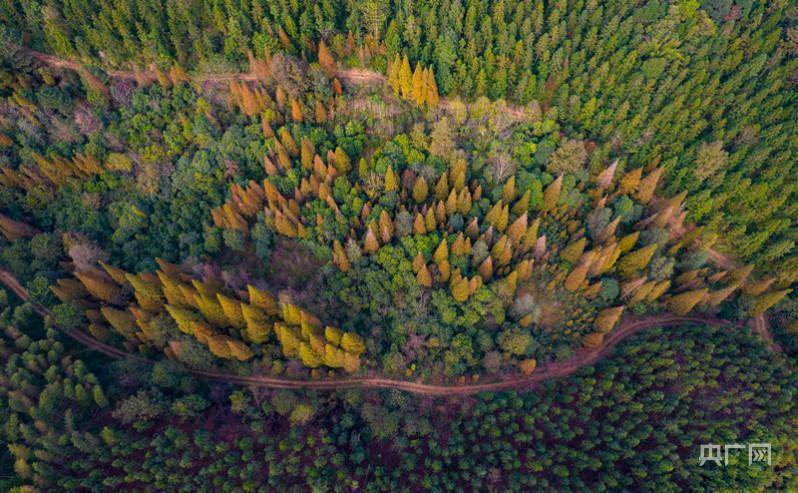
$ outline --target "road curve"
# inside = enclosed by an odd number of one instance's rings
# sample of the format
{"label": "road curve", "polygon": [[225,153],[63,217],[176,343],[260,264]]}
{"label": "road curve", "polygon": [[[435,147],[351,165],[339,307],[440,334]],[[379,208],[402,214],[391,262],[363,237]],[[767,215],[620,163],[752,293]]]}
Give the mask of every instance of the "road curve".
{"label": "road curve", "polygon": [[[617,329],[607,335],[600,347],[594,350],[580,349],[568,360],[541,365],[532,375],[520,375],[492,382],[463,384],[430,384],[377,377],[348,377],[320,380],[308,379],[302,380],[262,376],[244,376],[232,374],[197,370],[186,370],[191,374],[203,379],[253,387],[297,389],[332,390],[355,388],[398,389],[417,394],[435,396],[472,394],[481,392],[514,389],[532,389],[549,380],[569,376],[580,368],[594,364],[608,356],[617,345],[629,337],[648,328],[687,325],[706,325],[738,328],[739,324],[716,318],[700,316],[679,316],[668,314],[661,314],[637,318],[625,318]],[[127,352],[97,340],[83,330],[55,326],[84,346],[116,359],[128,359],[147,364],[156,362],[138,355]],[[0,268],[0,282],[13,292],[23,301],[29,301],[36,312],[45,317],[51,315],[48,308],[34,301],[30,301],[28,293],[12,274]]]}

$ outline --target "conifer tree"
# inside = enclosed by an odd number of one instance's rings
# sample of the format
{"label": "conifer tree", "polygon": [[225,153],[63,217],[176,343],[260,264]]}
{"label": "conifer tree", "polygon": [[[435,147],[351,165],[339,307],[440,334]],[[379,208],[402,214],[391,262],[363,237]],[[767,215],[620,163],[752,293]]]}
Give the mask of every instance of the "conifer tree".
{"label": "conifer tree", "polygon": [[348,257],[347,257],[343,247],[336,238],[333,245],[333,260],[336,266],[343,272],[347,272],[351,267]]}
{"label": "conifer tree", "polygon": [[784,289],[782,290],[774,291],[761,295],[754,300],[751,306],[750,314],[755,317],[764,314],[769,309],[774,306],[787,296],[793,290],[789,289]]}
{"label": "conifer tree", "polygon": [[504,232],[507,227],[509,220],[509,205],[505,204],[500,210],[496,221],[494,225],[499,232]]}
{"label": "conifer tree", "polygon": [[517,272],[514,270],[499,282],[498,288],[498,292],[499,296],[504,298],[510,301],[515,295],[517,286],[518,276]]}
{"label": "conifer tree", "polygon": [[435,197],[440,200],[443,200],[448,198],[450,190],[447,177],[447,173],[443,173],[436,184],[435,189]]}
{"label": "conifer tree", "polygon": [[400,92],[400,75],[402,64],[402,60],[397,52],[392,63],[389,63],[387,73],[387,79],[388,83],[393,90],[395,96],[399,96]]}
{"label": "conifer tree", "polygon": [[141,308],[154,313],[160,311],[163,305],[163,299],[162,292],[158,283],[150,279],[143,275],[126,274],[126,278],[133,288],[135,296]]}
{"label": "conifer tree", "polygon": [[412,98],[418,106],[422,106],[424,102],[424,92],[423,75],[421,66],[418,61],[412,76]]}
{"label": "conifer tree", "polygon": [[770,288],[776,279],[773,277],[769,277],[756,281],[754,281],[749,278],[747,282],[743,284],[743,290],[747,295],[756,297],[760,295]]}
{"label": "conifer tree", "polygon": [[448,216],[452,216],[453,214],[457,212],[457,196],[456,191],[452,189],[449,195],[446,199],[445,203],[446,213]]}
{"label": "conifer tree", "polygon": [[618,268],[623,275],[628,277],[637,271],[646,268],[657,249],[657,244],[652,244],[647,246],[626,254],[619,259]]}
{"label": "conifer tree", "polygon": [[208,347],[212,354],[220,358],[225,359],[229,359],[233,357],[233,355],[229,345],[228,344],[228,338],[224,336],[212,336],[207,339]]}
{"label": "conifer tree", "polygon": [[302,111],[300,104],[297,100],[292,98],[291,101],[291,117],[294,122],[303,123],[304,119]]}
{"label": "conifer tree", "polygon": [[15,242],[23,238],[29,238],[39,233],[37,229],[22,222],[16,221],[5,215],[0,214],[0,231],[10,242]]}
{"label": "conifer tree", "polygon": [[97,299],[113,304],[120,304],[124,297],[123,291],[113,282],[98,275],[87,273],[76,272],[75,275],[81,282],[89,293]]}
{"label": "conifer tree", "polygon": [[472,205],[472,199],[470,191],[466,188],[463,188],[460,192],[457,202],[457,211],[463,215],[467,215],[471,209]]}
{"label": "conifer tree", "polygon": [[125,336],[131,334],[135,325],[135,318],[128,312],[115,309],[111,307],[102,307],[100,310],[103,316],[116,331]]}
{"label": "conifer tree", "polygon": [[248,285],[247,287],[249,295],[249,302],[254,305],[264,310],[266,314],[274,316],[279,313],[279,307],[276,298],[268,291],[257,288],[252,285]]}
{"label": "conifer tree", "polygon": [[253,357],[253,353],[246,344],[241,341],[235,340],[230,338],[226,338],[226,342],[229,350],[230,357],[237,359],[239,361],[246,361]]}
{"label": "conifer tree", "polygon": [[414,258],[412,264],[412,268],[414,273],[418,273],[425,264],[426,266],[426,262],[422,253],[423,252],[418,252],[416,256]]}
{"label": "conifer tree", "polygon": [[469,295],[469,286],[468,282],[464,278],[460,278],[452,284],[451,288],[451,292],[454,299],[459,302],[463,302],[467,300]]}
{"label": "conifer tree", "polygon": [[702,289],[692,290],[672,296],[667,302],[667,306],[670,311],[677,315],[683,316],[690,312],[696,305],[702,302],[708,291],[707,287]]}
{"label": "conifer tree", "polygon": [[364,242],[363,251],[369,254],[374,254],[379,248],[379,243],[376,237],[371,228],[367,228],[366,233],[364,238]]}
{"label": "conifer tree", "polygon": [[337,147],[334,153],[333,160],[333,165],[340,176],[348,173],[352,168],[350,159],[348,155],[339,147]]}
{"label": "conifer tree", "polygon": [[418,270],[416,276],[417,282],[422,286],[428,288],[432,286],[432,277],[425,263],[422,263],[420,268]]}
{"label": "conifer tree", "polygon": [[655,192],[660,178],[664,170],[661,166],[650,173],[640,181],[636,197],[642,203],[647,205],[653,197]]}
{"label": "conifer tree", "polygon": [[336,66],[335,61],[332,55],[322,39],[319,43],[318,52],[318,56],[319,64],[327,75],[330,79],[336,75]]}
{"label": "conifer tree", "polygon": [[399,86],[401,91],[402,98],[409,99],[413,97],[413,74],[406,54],[403,58],[399,74]]}
{"label": "conifer tree", "polygon": [[736,268],[729,273],[729,277],[733,284],[735,284],[739,286],[745,284],[750,276],[753,270],[753,265],[748,264]]}
{"label": "conifer tree", "polygon": [[419,99],[421,100],[420,107],[427,102],[427,98],[429,82],[429,76],[430,70],[426,67],[422,67],[422,75],[421,88],[420,99],[418,96],[416,99],[418,104]]}
{"label": "conifer tree", "polygon": [[651,291],[657,286],[657,281],[651,280],[646,282],[641,286],[639,287],[631,298],[627,304],[631,306],[637,304],[646,300]]}
{"label": "conifer tree", "polygon": [[503,186],[502,191],[502,198],[505,203],[509,204],[514,200],[517,193],[515,175],[512,175]]}
{"label": "conifer tree", "polygon": [[602,333],[610,332],[616,325],[620,319],[625,307],[623,306],[618,306],[616,307],[606,308],[599,312],[599,313],[594,321],[594,326],[596,330]]}
{"label": "conifer tree", "polygon": [[533,264],[533,260],[529,259],[525,259],[517,264],[516,268],[516,272],[518,273],[519,280],[524,281],[529,279],[532,275]]}
{"label": "conifer tree", "polygon": [[451,271],[451,265],[447,259],[441,263],[437,264],[439,272],[438,275],[438,282],[445,282],[450,279]]}
{"label": "conifer tree", "polygon": [[[207,323],[203,321],[193,321],[190,323],[189,334],[193,335],[200,342],[207,345],[211,344],[211,339],[220,335]],[[227,352],[229,348],[217,346],[217,350]],[[221,340],[216,342],[222,342]],[[224,342],[226,346],[226,341],[224,341]]]}
{"label": "conifer tree", "polygon": [[389,165],[386,172],[384,186],[386,192],[397,191],[399,190],[399,183],[398,179],[393,170]]}
{"label": "conifer tree", "polygon": [[241,306],[242,315],[246,323],[246,334],[249,341],[256,344],[261,344],[265,342],[271,329],[271,325],[264,311],[256,306],[244,303]]}
{"label": "conifer tree", "polygon": [[228,297],[220,293],[217,293],[217,299],[222,308],[223,313],[227,319],[230,326],[241,329],[246,327],[246,322],[243,315],[241,304],[239,301]]}
{"label": "conifer tree", "polygon": [[548,185],[544,192],[543,199],[543,203],[541,209],[545,212],[550,212],[556,207],[559,200],[563,181],[563,175],[559,175],[558,178]]}
{"label": "conifer tree", "polygon": [[492,206],[484,216],[486,222],[494,227],[495,227],[500,219],[503,202],[500,200]]}
{"label": "conifer tree", "polygon": [[433,255],[433,259],[438,265],[448,260],[449,251],[446,238],[444,237],[439,244],[435,251]]}
{"label": "conifer tree", "polygon": [[301,309],[297,306],[289,302],[284,302],[280,304],[281,308],[281,315],[283,320],[288,324],[292,326],[296,325],[300,325],[302,321],[302,313]]}
{"label": "conifer tree", "polygon": [[128,285],[127,277],[127,273],[123,270],[106,263],[101,260],[98,262],[105,271],[117,284],[122,285]]}
{"label": "conifer tree", "polygon": [[670,280],[666,279],[666,280],[661,281],[654,286],[647,296],[646,302],[651,303],[655,302],[658,299],[670,288],[671,284]]}
{"label": "conifer tree", "polygon": [[346,352],[351,353],[358,356],[365,351],[365,346],[363,341],[361,337],[355,333],[349,332],[345,332],[341,339],[341,346]]}
{"label": "conifer tree", "polygon": [[335,327],[330,326],[326,326],[324,330],[324,336],[327,341],[336,347],[340,345],[343,334],[341,330]]}
{"label": "conifer tree", "polygon": [[437,224],[433,208],[429,208],[424,219],[425,221],[425,229],[429,232],[435,231],[437,228]]}
{"label": "conifer tree", "polygon": [[430,67],[428,74],[427,88],[426,93],[426,101],[430,108],[436,108],[440,102],[440,98],[434,74],[432,68]]}
{"label": "conifer tree", "polygon": [[712,307],[717,307],[730,296],[738,288],[734,284],[725,288],[715,291],[709,293],[708,295],[707,304]]}
{"label": "conifer tree", "polygon": [[511,210],[514,215],[520,215],[524,213],[529,211],[531,196],[531,191],[527,189],[517,201],[513,205]]}
{"label": "conifer tree", "polygon": [[493,262],[492,257],[488,256],[481,262],[478,268],[479,273],[483,282],[488,282],[493,275],[494,270],[493,266]]}
{"label": "conifer tree", "polygon": [[321,100],[316,100],[315,105],[315,123],[322,123],[326,121],[328,117],[327,112],[324,105]]}
{"label": "conifer tree", "polygon": [[298,350],[298,355],[302,362],[306,367],[313,368],[317,368],[323,364],[323,357],[319,354],[313,350],[309,344],[304,342],[300,342]]}
{"label": "conifer tree", "polygon": [[583,261],[572,270],[566,278],[564,285],[567,290],[573,292],[580,288],[583,284],[590,266],[590,261]]}
{"label": "conifer tree", "polygon": [[618,247],[621,253],[625,253],[631,250],[635,245],[641,232],[637,231],[633,231],[635,232],[626,235],[621,238],[618,243]]}
{"label": "conifer tree", "polygon": [[604,334],[598,332],[594,332],[584,336],[583,341],[583,345],[587,348],[592,350],[597,349],[603,344],[604,338]]}
{"label": "conifer tree", "polygon": [[215,296],[203,294],[201,294],[195,298],[197,301],[199,310],[205,318],[205,319],[216,327],[225,327],[229,325],[227,317],[225,315],[221,305]]}
{"label": "conifer tree", "polygon": [[426,200],[428,193],[428,186],[423,176],[420,176],[416,181],[413,187],[412,193],[414,198],[415,202],[421,204]]}
{"label": "conifer tree", "polygon": [[167,311],[176,323],[179,330],[188,334],[193,334],[192,324],[200,320],[201,317],[191,309],[168,305],[164,305]]}
{"label": "conifer tree", "polygon": [[389,243],[394,233],[394,226],[388,214],[385,210],[382,210],[379,217],[379,225],[380,237],[384,243]]}
{"label": "conifer tree", "polygon": [[345,352],[339,348],[329,343],[324,346],[323,360],[323,364],[329,367],[334,368],[342,368],[344,365],[344,358]]}
{"label": "conifer tree", "polygon": [[421,213],[417,213],[414,221],[413,230],[416,235],[422,235],[426,233],[426,223],[424,218]]}
{"label": "conifer tree", "polygon": [[344,370],[348,373],[354,373],[358,371],[360,367],[360,359],[358,355],[348,352],[344,352],[344,360],[343,364]]}
{"label": "conifer tree", "polygon": [[296,329],[295,328],[280,322],[276,322],[274,325],[275,332],[281,345],[284,356],[289,358],[297,356],[301,340]]}
{"label": "conifer tree", "polygon": [[641,181],[643,168],[642,167],[638,167],[624,174],[619,183],[618,193],[622,195],[628,195],[635,194],[637,191]]}
{"label": "conifer tree", "polygon": [[560,256],[562,260],[572,263],[576,263],[582,255],[584,251],[587,240],[585,236],[579,239],[572,242],[568,245],[560,252]]}

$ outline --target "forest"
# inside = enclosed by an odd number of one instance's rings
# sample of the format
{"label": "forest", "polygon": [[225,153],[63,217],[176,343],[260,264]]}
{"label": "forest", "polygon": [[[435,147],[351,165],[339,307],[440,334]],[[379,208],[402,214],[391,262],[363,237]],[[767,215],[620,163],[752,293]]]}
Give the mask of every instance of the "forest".
{"label": "forest", "polygon": [[[74,1],[0,0],[0,441],[0,489],[21,493],[56,491],[790,491],[798,489],[798,247],[798,7],[790,2],[561,0],[549,2],[459,0],[324,2],[260,0]],[[701,443],[770,443],[773,463],[752,465],[743,453],[723,466],[698,464]]]}

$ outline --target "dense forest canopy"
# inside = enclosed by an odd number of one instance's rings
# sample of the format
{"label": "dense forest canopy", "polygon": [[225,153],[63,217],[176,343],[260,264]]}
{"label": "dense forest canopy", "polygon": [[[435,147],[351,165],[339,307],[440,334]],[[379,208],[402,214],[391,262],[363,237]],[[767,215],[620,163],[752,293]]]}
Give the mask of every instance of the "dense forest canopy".
{"label": "dense forest canopy", "polygon": [[[443,491],[792,490],[798,488],[795,393],[798,356],[798,179],[798,6],[786,1],[422,1],[74,1],[0,0],[0,283],[0,360],[0,485],[13,491]],[[772,443],[774,461],[769,467],[740,459],[720,468],[698,466],[699,443]]]}
{"label": "dense forest canopy", "polygon": [[669,192],[689,191],[692,218],[708,222],[737,254],[766,268],[775,260],[786,261],[795,272],[795,181],[790,171],[796,151],[795,127],[798,39],[796,7],[788,2],[768,3],[726,0],[630,3],[621,1],[493,2],[275,2],[255,0],[248,2],[130,2],[49,4],[43,8],[36,2],[5,2],[1,9],[13,28],[7,33],[38,49],[108,67],[180,66],[197,72],[242,70],[252,58],[282,51],[309,61],[315,59],[318,40],[323,38],[343,65],[363,65],[382,70],[399,54],[433,69],[440,94],[500,98],[520,104],[536,101],[545,107],[555,107],[560,120],[578,134],[601,145],[592,155],[597,163],[611,155],[628,155],[631,165],[642,165],[657,157],[667,167]]}

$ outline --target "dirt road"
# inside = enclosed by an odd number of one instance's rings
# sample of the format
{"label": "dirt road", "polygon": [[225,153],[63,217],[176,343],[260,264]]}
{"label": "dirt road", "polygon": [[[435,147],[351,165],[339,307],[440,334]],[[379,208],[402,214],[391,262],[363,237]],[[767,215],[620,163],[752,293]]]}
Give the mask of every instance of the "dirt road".
{"label": "dirt road", "polygon": [[[450,395],[466,395],[480,392],[513,389],[532,389],[549,380],[568,376],[585,366],[593,365],[609,355],[618,344],[633,335],[648,328],[687,325],[704,325],[739,328],[737,324],[716,318],[697,316],[678,316],[664,314],[624,319],[619,327],[608,335],[597,350],[579,349],[574,356],[566,360],[542,365],[531,375],[522,375],[492,382],[464,384],[439,385],[377,377],[347,377],[323,380],[301,380],[261,376],[244,376],[215,372],[188,370],[195,376],[210,380],[254,387],[328,390],[354,388],[393,388],[417,394],[437,396]],[[118,359],[129,359],[148,364],[155,362],[101,342],[82,330],[57,327],[78,342],[107,356]],[[0,269],[0,282],[24,301],[29,301],[29,294],[9,272]],[[35,301],[31,301],[34,310],[45,318],[50,315],[50,310]]]}
{"label": "dirt road", "polygon": [[[336,71],[336,75],[342,82],[354,85],[372,85],[387,84],[387,78],[382,74],[365,68],[351,68]],[[72,60],[67,60],[32,50],[25,47],[17,47],[21,52],[51,67],[64,68],[80,72],[86,71],[86,67],[80,63]],[[235,80],[242,81],[257,81],[260,77],[251,73],[202,73],[202,74],[188,74],[190,80],[197,83],[212,82],[227,82]],[[149,83],[157,80],[157,73],[153,70],[130,71],[109,69],[104,71],[110,78],[128,79],[142,81]],[[503,110],[514,120],[525,120],[527,116],[526,108],[508,105]],[[451,98],[441,98],[440,106],[445,108],[452,102]]]}

